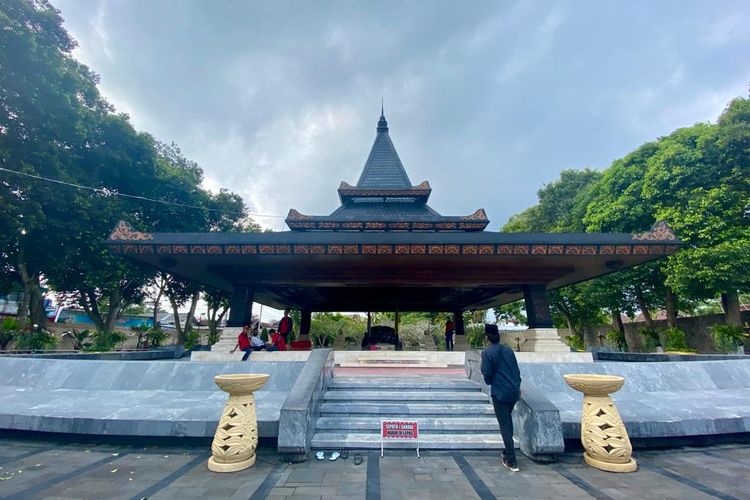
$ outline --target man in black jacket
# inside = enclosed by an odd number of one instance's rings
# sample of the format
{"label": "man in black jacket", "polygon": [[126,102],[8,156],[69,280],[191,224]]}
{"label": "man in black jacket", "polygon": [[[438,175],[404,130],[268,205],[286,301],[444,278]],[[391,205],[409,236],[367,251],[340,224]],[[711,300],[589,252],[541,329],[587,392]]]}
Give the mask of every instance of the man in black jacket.
{"label": "man in black jacket", "polygon": [[513,349],[501,344],[497,325],[486,324],[485,333],[491,345],[482,352],[482,360],[481,369],[485,383],[490,386],[493,405],[500,429],[504,444],[502,463],[513,472],[519,471],[517,464],[513,439],[513,432],[512,411],[520,396],[521,375]]}

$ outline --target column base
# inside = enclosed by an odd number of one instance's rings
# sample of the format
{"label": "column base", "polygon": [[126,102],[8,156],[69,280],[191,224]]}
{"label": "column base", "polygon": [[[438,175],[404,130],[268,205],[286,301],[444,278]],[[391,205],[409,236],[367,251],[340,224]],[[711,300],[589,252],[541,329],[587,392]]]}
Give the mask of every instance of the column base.
{"label": "column base", "polygon": [[208,469],[214,472],[219,472],[223,473],[240,471],[253,466],[256,460],[256,455],[254,454],[248,459],[243,461],[231,463],[221,463],[216,461],[214,457],[210,457],[207,465]]}
{"label": "column base", "polygon": [[570,352],[570,347],[562,341],[556,328],[532,328],[519,333],[521,340],[521,352]]}
{"label": "column base", "polygon": [[606,462],[593,458],[586,452],[583,453],[584,462],[588,465],[595,468],[606,471],[611,472],[625,473],[634,472],[638,469],[637,464],[635,460],[631,458],[627,463],[618,463]]}

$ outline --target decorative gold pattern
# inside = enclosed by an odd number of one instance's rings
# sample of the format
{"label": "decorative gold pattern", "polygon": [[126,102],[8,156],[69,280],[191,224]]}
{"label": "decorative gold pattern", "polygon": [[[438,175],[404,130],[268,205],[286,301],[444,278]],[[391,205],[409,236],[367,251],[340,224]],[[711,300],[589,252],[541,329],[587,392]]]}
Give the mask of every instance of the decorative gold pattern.
{"label": "decorative gold pattern", "polygon": [[661,241],[668,240],[672,241],[676,240],[676,236],[673,231],[665,221],[659,221],[652,226],[651,230],[646,232],[633,234],[632,237],[633,240],[638,240]]}
{"label": "decorative gold pattern", "polygon": [[206,245],[173,245],[146,243],[133,244],[111,245],[113,253],[137,254],[182,255],[188,254],[199,255],[235,255],[239,254],[248,255],[321,255],[325,254],[336,255],[386,254],[409,255],[517,255],[588,255],[668,255],[679,249],[677,245],[644,244],[624,245],[590,245],[500,244],[370,244],[308,244],[222,245],[218,244]]}
{"label": "decorative gold pattern", "polygon": [[584,455],[585,462],[593,467],[612,472],[634,472],[638,466],[632,456],[632,447],[625,427],[618,411],[612,399],[609,394],[620,389],[624,383],[624,377],[606,375],[584,374],[563,375],[566,382],[571,388],[584,394],[582,411],[581,434],[581,440],[585,450]]}
{"label": "decorative gold pattern", "polygon": [[214,378],[215,382],[221,389],[229,394],[211,446],[212,456],[208,462],[208,468],[215,472],[232,472],[242,470],[252,466],[255,462],[255,452],[258,441],[258,435],[256,409],[253,392],[261,388],[270,376],[265,374],[234,374],[232,375],[219,375]]}
{"label": "decorative gold pattern", "polygon": [[154,236],[152,233],[148,233],[136,231],[134,229],[130,224],[124,221],[119,221],[115,228],[110,235],[109,240],[138,241],[153,240]]}

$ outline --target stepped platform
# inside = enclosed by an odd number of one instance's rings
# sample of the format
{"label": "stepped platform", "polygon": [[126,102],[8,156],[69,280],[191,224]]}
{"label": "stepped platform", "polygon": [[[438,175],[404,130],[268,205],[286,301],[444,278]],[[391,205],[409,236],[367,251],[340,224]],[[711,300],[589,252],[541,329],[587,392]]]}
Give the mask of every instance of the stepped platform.
{"label": "stepped platform", "polygon": [[[499,450],[503,448],[502,440],[489,396],[483,392],[480,384],[467,379],[464,373],[457,374],[421,375],[409,373],[419,369],[400,369],[401,376],[336,376],[324,394],[312,439],[312,449],[363,449],[380,447],[380,422],[384,419],[404,419],[415,420],[419,423],[421,449],[451,450],[460,449],[485,450]],[[414,447],[414,442],[389,442],[388,447]]]}

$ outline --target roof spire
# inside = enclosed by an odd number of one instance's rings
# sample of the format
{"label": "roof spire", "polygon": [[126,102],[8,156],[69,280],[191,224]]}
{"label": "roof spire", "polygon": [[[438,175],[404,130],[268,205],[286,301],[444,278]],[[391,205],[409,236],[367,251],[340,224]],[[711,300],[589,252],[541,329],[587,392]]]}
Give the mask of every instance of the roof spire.
{"label": "roof spire", "polygon": [[384,108],[383,99],[381,96],[381,114],[378,122],[377,131],[380,132],[388,132],[388,125],[384,115]]}

